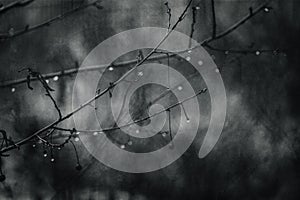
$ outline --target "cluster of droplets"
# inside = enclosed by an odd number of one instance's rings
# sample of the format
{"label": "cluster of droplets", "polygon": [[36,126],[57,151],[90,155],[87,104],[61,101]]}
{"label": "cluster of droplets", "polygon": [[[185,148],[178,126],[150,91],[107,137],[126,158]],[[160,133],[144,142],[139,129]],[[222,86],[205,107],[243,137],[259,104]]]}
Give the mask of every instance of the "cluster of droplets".
{"label": "cluster of droplets", "polygon": [[75,142],[78,142],[79,140],[79,136],[80,132],[75,130],[76,129],[73,129],[70,131],[71,133],[68,138],[65,142],[59,145],[55,145],[45,140],[40,138],[38,141],[32,144],[32,147],[35,148],[37,147],[37,144],[42,144],[43,146],[43,150],[42,154],[44,158],[48,158],[49,154],[46,148],[50,148],[50,161],[52,163],[56,162],[54,157],[53,152],[54,149],[61,150],[67,143],[71,143],[74,149],[76,157],[76,165],[75,169],[79,171],[83,168],[82,167],[80,163],[78,153],[74,143],[73,143],[71,139],[73,138]]}

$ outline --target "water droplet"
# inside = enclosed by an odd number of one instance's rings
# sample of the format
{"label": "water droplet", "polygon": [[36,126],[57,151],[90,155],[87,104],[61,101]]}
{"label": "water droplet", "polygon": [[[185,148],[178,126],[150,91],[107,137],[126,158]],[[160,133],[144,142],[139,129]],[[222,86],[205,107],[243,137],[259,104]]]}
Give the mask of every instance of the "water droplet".
{"label": "water droplet", "polygon": [[113,71],[115,69],[113,67],[109,67],[108,69],[109,71]]}
{"label": "water droplet", "polygon": [[98,132],[94,132],[93,134],[94,136],[98,135]]}
{"label": "water droplet", "polygon": [[46,81],[47,85],[49,82],[49,80],[47,78]]}
{"label": "water droplet", "polygon": [[269,12],[271,10],[269,8],[265,7],[264,10],[265,12]]}
{"label": "water droplet", "polygon": [[184,88],[182,86],[178,86],[178,90],[180,91]]}
{"label": "water droplet", "polygon": [[54,81],[58,81],[59,77],[58,76],[54,76],[53,79]]}
{"label": "water droplet", "polygon": [[261,53],[260,51],[256,51],[255,53],[258,57]]}
{"label": "water droplet", "polygon": [[53,158],[51,158],[51,162],[54,162],[56,160]]}
{"label": "water droplet", "polygon": [[10,28],[8,32],[10,36],[13,36],[14,34],[15,33],[14,28]]}
{"label": "water droplet", "polygon": [[17,90],[15,88],[11,88],[11,92],[13,93]]}
{"label": "water droplet", "polygon": [[125,145],[123,143],[120,147],[121,149],[125,149]]}
{"label": "water droplet", "polygon": [[203,61],[199,60],[198,63],[198,65],[202,66],[203,65]]}
{"label": "water droplet", "polygon": [[80,141],[79,140],[79,138],[77,137],[73,140],[76,142]]}
{"label": "water droplet", "polygon": [[186,57],[186,60],[189,61],[191,60],[191,57]]}
{"label": "water droplet", "polygon": [[215,71],[217,73],[219,73],[220,72],[218,68],[216,68]]}

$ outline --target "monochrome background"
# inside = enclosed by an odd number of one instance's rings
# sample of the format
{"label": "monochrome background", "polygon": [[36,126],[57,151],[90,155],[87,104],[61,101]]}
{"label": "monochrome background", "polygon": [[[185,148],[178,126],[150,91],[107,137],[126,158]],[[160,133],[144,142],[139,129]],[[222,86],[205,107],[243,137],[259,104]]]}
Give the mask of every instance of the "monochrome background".
{"label": "monochrome background", "polygon": [[[131,174],[117,171],[105,166],[91,156],[80,142],[76,143],[83,168],[80,172],[75,170],[76,160],[72,146],[67,146],[55,154],[56,162],[52,163],[43,157],[43,146],[24,145],[21,149],[9,152],[10,157],[2,159],[1,167],[6,177],[5,182],[0,183],[0,199],[173,199],[278,199],[295,200],[300,198],[299,186],[300,182],[300,140],[299,131],[300,109],[299,78],[300,74],[299,39],[299,11],[300,1],[294,0],[281,1],[275,0],[270,4],[272,8],[269,13],[262,12],[228,36],[213,43],[221,49],[281,49],[282,53],[240,54],[228,54],[207,49],[219,68],[227,91],[227,116],[225,126],[220,139],[211,153],[205,159],[199,159],[197,154],[203,139],[203,134],[208,122],[204,122],[194,143],[182,157],[168,167],[155,172],[140,174]],[[103,0],[100,4],[103,8],[90,7],[72,14],[49,26],[9,39],[0,41],[0,82],[26,77],[25,73],[18,73],[19,68],[30,67],[42,73],[55,72],[77,67],[94,47],[107,38],[126,30],[142,27],[167,27],[168,23],[165,1],[157,0]],[[32,83],[34,90],[29,90],[25,84],[17,85],[12,93],[12,88],[0,87],[0,128],[5,130],[16,142],[56,119],[56,111],[38,83]],[[87,2],[79,0],[37,0],[27,6],[15,8],[4,13],[0,13],[0,32],[5,33],[42,22]],[[222,31],[248,13],[250,7],[256,8],[262,0],[215,0],[218,31]],[[54,96],[64,114],[72,110],[72,93],[75,75],[62,77],[57,81],[50,79],[49,85],[55,89]],[[200,3],[193,38],[199,42],[210,36],[212,23],[210,0],[194,1]],[[162,89],[158,87],[154,90],[138,91],[130,106],[136,119],[143,117],[142,105]],[[172,23],[174,23],[188,2],[184,0],[172,0],[168,2],[172,12]],[[177,30],[190,36],[192,17],[189,13]],[[198,97],[205,116],[209,116],[209,97]],[[186,63],[173,57],[170,61],[170,67],[185,69]],[[128,67],[107,75],[108,78],[118,77]],[[136,59],[136,51],[119,59]],[[143,143],[145,149],[150,150],[157,144]],[[195,87],[200,89],[199,81],[196,77],[192,82]],[[171,97],[165,101],[172,102],[177,100]],[[108,118],[106,122],[108,126],[113,122]],[[13,0],[2,0],[4,5]],[[71,119],[63,125],[72,125]]]}

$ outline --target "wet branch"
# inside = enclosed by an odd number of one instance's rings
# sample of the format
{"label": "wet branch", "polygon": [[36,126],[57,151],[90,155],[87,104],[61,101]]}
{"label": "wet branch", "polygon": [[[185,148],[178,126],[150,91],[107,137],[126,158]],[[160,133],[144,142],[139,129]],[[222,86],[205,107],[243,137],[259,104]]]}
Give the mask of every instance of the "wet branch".
{"label": "wet branch", "polygon": [[170,29],[171,25],[171,20],[172,14],[171,13],[171,9],[168,4],[168,2],[165,2],[164,6],[165,5],[167,9],[168,19],[168,31]]}
{"label": "wet branch", "polygon": [[62,117],[62,115],[60,110],[55,100],[51,94],[54,90],[48,84],[44,77],[38,72],[34,71],[30,68],[24,68],[26,69],[22,69],[18,71],[21,72],[25,70],[28,72],[27,79],[27,86],[30,90],[34,90],[33,89],[30,85],[30,81],[32,77],[37,79],[42,85],[44,88],[46,92],[46,96],[48,96],[51,100],[54,106],[58,113],[60,120]]}
{"label": "wet branch", "polygon": [[[97,99],[105,94],[115,87],[117,85],[123,81],[136,69],[147,60],[150,56],[156,52],[156,51],[175,29],[180,22],[184,19],[187,11],[191,4],[193,0],[190,0],[187,5],[186,7],[176,22],[163,38],[161,40],[157,45],[157,46],[150,51],[143,59],[132,68],[116,81],[110,84],[111,85],[98,94],[71,112],[63,117],[57,120],[45,127],[34,133],[28,137],[16,143],[19,146],[26,144],[29,141],[38,136],[42,133],[46,131],[55,127],[55,126],[69,118],[84,108],[89,105]],[[11,146],[0,149],[0,153],[3,153],[16,148],[12,144]]]}
{"label": "wet branch", "polygon": [[[223,38],[233,32],[247,22],[257,15],[259,13],[263,11],[267,8],[268,8],[269,3],[273,0],[270,0],[264,3],[263,3],[252,11],[252,14],[248,14],[240,20],[229,27],[229,28],[222,32],[218,34],[214,37],[210,37],[199,43],[201,44],[187,49],[176,52],[169,53],[168,55],[164,54],[165,55],[152,56],[148,58],[147,57],[147,61],[154,61],[168,58],[169,57],[173,57],[179,54],[185,53],[189,51],[197,48],[201,46],[201,45],[208,48],[210,47],[209,44],[210,43],[216,40]],[[67,76],[73,74],[85,72],[90,71],[95,71],[104,70],[112,64],[105,64],[103,65],[99,65],[86,67],[82,69],[78,69],[77,67],[62,71],[45,74],[43,74],[43,77],[48,78],[52,78],[56,76],[62,77],[63,76]],[[9,81],[5,81],[0,84],[0,88],[10,87],[24,83],[27,81],[25,77],[20,79]],[[137,59],[133,59],[133,60],[124,61],[124,62],[115,63],[114,66],[115,68],[120,67],[124,67],[137,63]],[[282,52],[282,50],[278,49],[273,50],[276,51]],[[31,81],[37,81],[37,79],[31,78]],[[266,52],[266,53],[271,51],[263,51]],[[260,51],[258,48],[256,51]],[[224,52],[226,51],[228,50],[224,50]]]}
{"label": "wet branch", "polygon": [[265,10],[272,0],[268,0],[268,1],[262,4],[255,9],[250,13],[234,24],[224,31],[220,33],[215,35],[215,37],[212,37],[204,41],[204,43],[209,43],[216,40],[220,39],[226,36],[234,31],[240,27],[245,23],[251,19],[259,13]]}
{"label": "wet branch", "polygon": [[7,11],[14,8],[19,7],[23,7],[28,5],[34,1],[35,0],[16,0],[18,1],[14,1],[6,5],[2,5],[4,4],[0,3],[0,14],[2,14]]}
{"label": "wet branch", "polygon": [[84,4],[68,11],[64,13],[54,17],[39,24],[31,26],[29,25],[25,26],[24,28],[13,32],[7,33],[1,33],[0,36],[0,40],[4,40],[14,38],[21,35],[28,33],[46,26],[48,26],[54,23],[55,22],[62,20],[67,17],[79,11],[87,8],[93,6],[99,9],[101,9],[101,6],[99,6],[99,1],[101,0],[97,0],[91,3],[85,4]]}
{"label": "wet branch", "polygon": [[217,29],[216,17],[215,8],[215,1],[213,0],[211,0],[212,17],[212,22],[213,20],[212,27],[212,38],[215,38],[216,37]]}

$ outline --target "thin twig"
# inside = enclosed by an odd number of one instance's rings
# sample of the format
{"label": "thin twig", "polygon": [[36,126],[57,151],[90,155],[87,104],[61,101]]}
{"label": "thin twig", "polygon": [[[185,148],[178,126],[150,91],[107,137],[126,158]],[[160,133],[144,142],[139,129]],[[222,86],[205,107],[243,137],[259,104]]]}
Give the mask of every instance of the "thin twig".
{"label": "thin twig", "polygon": [[[147,60],[161,45],[169,36],[175,29],[180,22],[184,19],[185,15],[193,0],[190,0],[182,13],[179,17],[175,24],[172,27],[156,46],[145,56],[145,58],[138,63],[136,65],[117,80],[115,82],[111,83],[109,87],[108,87],[98,94],[78,107],[74,110],[60,119],[57,120],[48,125],[29,136],[20,141],[16,143],[19,146],[26,144],[29,141],[35,137],[49,129],[53,128],[55,126],[61,122],[69,118],[87,106],[94,101],[108,92],[121,82],[127,78],[131,73]],[[11,146],[1,149],[0,153],[3,153],[16,148],[12,144]]]}
{"label": "thin twig", "polygon": [[205,43],[205,47],[206,47],[211,50],[218,52],[222,52],[227,55],[230,54],[250,54],[259,55],[263,53],[274,53],[272,54],[277,55],[281,53],[283,53],[286,51],[283,49],[284,50],[280,49],[258,49],[254,50],[244,49],[225,49],[213,47],[212,45],[206,44]]}
{"label": "thin twig", "polygon": [[171,109],[167,109],[169,110],[166,110],[168,114],[168,124],[169,134],[171,145],[170,143],[171,147],[174,147],[173,140],[172,130],[171,117]]}
{"label": "thin twig", "polygon": [[46,90],[47,94],[46,94],[51,100],[54,105],[56,110],[57,110],[59,117],[60,120],[62,117],[61,111],[58,106],[55,100],[51,94],[49,90]]}
{"label": "thin twig", "polygon": [[[104,65],[87,66],[89,67],[79,68],[71,68],[66,70],[55,72],[44,74],[42,74],[45,79],[49,79],[57,76],[60,77],[69,76],[73,74],[82,73],[84,72],[104,70],[108,67],[112,65],[110,64],[102,64]],[[20,78],[22,79],[18,79],[9,81],[4,81],[0,84],[0,88],[13,87],[13,86],[22,84],[27,82],[27,78]],[[133,60],[124,61],[122,62],[114,63],[114,68],[125,67],[132,65],[137,63],[137,59],[133,59]],[[161,55],[159,56],[151,57],[146,60],[148,61],[153,61],[167,58],[167,56],[165,55]],[[36,78],[32,77],[30,79],[31,83],[33,81],[38,81]],[[172,57],[177,55],[173,54],[169,56]]]}
{"label": "thin twig", "polygon": [[54,17],[39,24],[35,25],[32,26],[28,25],[24,28],[16,31],[13,33],[4,33],[0,34],[0,40],[4,40],[14,38],[23,34],[31,32],[37,29],[41,28],[45,26],[48,26],[52,24],[57,21],[61,20],[73,14],[78,11],[85,9],[89,7],[94,6],[98,8],[98,1],[100,0],[96,0],[96,1],[86,4],[79,6],[64,13]]}
{"label": "thin twig", "polygon": [[[128,76],[131,71],[130,69],[129,73],[127,73],[123,76],[111,86],[100,93],[92,99],[80,106],[72,112],[65,116],[60,120],[57,120],[45,127],[36,132],[30,136],[16,143],[18,145],[22,145],[26,143],[32,139],[36,136],[42,133],[47,130],[52,128],[61,122],[67,119],[76,113],[80,110],[85,107],[98,98],[107,92],[124,79]],[[270,1],[267,1],[269,2],[263,4],[253,11],[253,13],[250,17],[248,16],[245,17],[241,20],[235,24],[233,25],[223,32],[219,34],[214,38],[209,38],[200,43],[203,45],[225,36],[232,32],[247,21],[258,13],[263,10]],[[190,6],[191,0],[188,5],[173,27],[158,45],[158,46],[151,51],[141,62],[134,67],[133,66],[132,71],[148,59],[168,36],[169,36],[170,32],[175,29],[179,22],[182,21],[189,6]],[[9,147],[1,149],[1,153],[11,150],[15,148],[15,146],[9,146]],[[197,45],[189,50],[199,47]],[[183,52],[189,51],[187,50],[183,50],[185,51],[180,51]],[[165,56],[159,56],[161,57],[159,58],[163,57]],[[155,59],[157,58],[153,58],[151,59]]]}
{"label": "thin twig", "polygon": [[[265,3],[259,6],[254,10],[252,15],[247,15],[224,31],[219,34],[214,38],[210,37],[204,40],[198,45],[195,46],[188,49],[183,50],[171,53],[168,54],[170,55],[162,55],[150,57],[146,60],[149,61],[154,61],[168,58],[169,57],[173,57],[178,55],[176,54],[181,54],[197,48],[201,46],[201,45],[206,46],[213,41],[220,39],[226,36],[238,28],[253,17],[257,15],[259,12],[263,11],[272,0],[270,0]],[[68,76],[73,74],[85,72],[90,71],[104,70],[112,64],[103,64],[105,65],[88,66],[90,67],[80,68],[73,68],[66,70],[46,74],[42,74],[46,79],[55,77],[56,76],[62,77],[63,76]],[[24,83],[26,83],[26,78],[22,78],[20,79],[8,81],[5,81],[0,84],[0,88],[11,87]],[[115,62],[114,67],[123,67],[137,63],[137,59],[116,63]],[[31,81],[37,81],[37,79],[31,78]]]}
{"label": "thin twig", "polygon": [[189,43],[188,47],[191,48],[192,40],[195,29],[196,20],[196,16],[197,8],[195,7],[191,8],[193,9],[192,16],[192,20],[191,29]]}
{"label": "thin twig", "polygon": [[212,27],[212,38],[215,38],[216,37],[217,29],[216,17],[215,8],[215,1],[213,0],[211,0],[212,17],[212,22],[213,20]]}
{"label": "thin twig", "polygon": [[168,4],[168,2],[165,2],[165,5],[167,9],[168,19],[168,31],[170,29],[171,25],[171,20],[172,14],[171,13],[171,9]]}
{"label": "thin twig", "polygon": [[[57,130],[65,132],[71,132],[67,134],[62,134],[54,135],[52,136],[56,138],[54,139],[58,139],[62,137],[67,137],[67,139],[62,143],[55,143],[49,142],[43,138],[39,136],[36,137],[41,141],[41,142],[47,146],[49,146],[52,148],[58,148],[62,147],[67,143],[73,138],[74,138],[74,133],[79,131],[82,135],[84,133],[88,134],[97,132],[98,133],[102,133],[108,136],[111,131],[113,131],[128,127],[134,124],[142,122],[152,118],[164,112],[168,112],[169,122],[169,128],[170,140],[172,143],[173,136],[171,130],[170,112],[172,108],[179,106],[182,106],[184,110],[183,103],[184,103],[197,96],[206,92],[207,90],[208,89],[204,88],[192,96],[189,97],[168,107],[165,109],[151,115],[147,117],[119,126],[115,126],[108,128],[100,130],[80,130],[70,129],[58,127],[54,127],[53,130]],[[126,143],[127,145],[130,140],[130,137],[129,137]],[[119,142],[115,141],[115,143],[121,144],[123,143]],[[184,111],[186,116],[187,116],[185,109]],[[186,120],[189,120],[188,116]]]}
{"label": "thin twig", "polygon": [[[74,129],[64,129],[56,127],[54,127],[47,135],[43,137],[38,135],[36,136],[38,140],[44,144],[44,145],[49,146],[52,148],[59,148],[64,147],[64,145],[70,142],[72,138],[75,138],[76,136],[77,135],[73,134],[77,132],[77,130],[73,128]],[[67,132],[69,132],[68,134],[62,135],[65,137],[67,137],[64,142],[60,143],[53,143],[52,141],[50,142],[46,139],[50,134],[52,138],[53,139],[51,140],[56,139],[54,134],[53,134],[55,130],[59,130]],[[62,136],[60,133],[60,135],[56,135],[58,136]]]}
{"label": "thin twig", "polygon": [[268,1],[259,6],[250,13],[234,24],[224,31],[220,33],[215,35],[215,37],[212,37],[205,42],[205,43],[209,43],[209,42],[217,40],[226,36],[231,33],[242,25],[250,19],[252,18],[259,13],[264,10],[269,3],[274,0],[268,0]]}
{"label": "thin twig", "polygon": [[75,145],[72,140],[71,142],[70,140],[70,142],[72,145],[74,149],[76,156],[77,163],[79,164],[79,158],[77,150]]}
{"label": "thin twig", "polygon": [[[169,88],[167,89],[155,98],[153,101],[149,102],[147,106],[146,105],[146,110],[152,105],[154,104],[166,96],[173,93],[171,92],[176,89],[177,89],[177,87],[181,85],[186,81],[182,81],[182,82],[176,85],[171,89]],[[105,133],[105,131],[109,132],[110,131],[116,130],[118,129],[116,125],[117,125],[116,123],[118,122],[122,112],[125,102],[126,97],[123,99],[121,111],[116,120],[116,122],[112,127],[101,131],[97,130],[78,130],[78,132],[87,133],[96,133],[94,132],[101,133]],[[65,132],[70,132],[73,130],[71,129],[64,128],[58,127],[54,127],[55,130],[57,130]],[[187,77],[187,80],[191,79],[200,74],[196,73],[193,73]],[[60,133],[60,134],[57,135],[57,138],[69,136],[69,134],[65,135]],[[182,103],[181,105],[184,110],[185,115],[187,120],[189,120],[189,119]],[[133,124],[128,124],[128,126],[132,125]],[[129,88],[129,86],[127,90],[128,92]],[[148,120],[148,118],[144,119],[147,120]],[[126,93],[127,95],[127,92]]]}
{"label": "thin twig", "polygon": [[[183,104],[183,103],[188,101],[192,99],[201,94],[205,93],[207,90],[207,88],[205,88],[203,89],[191,96],[186,98],[183,100],[174,104],[173,104],[162,110],[146,117],[139,119],[123,125],[121,125],[117,127],[112,127],[99,130],[77,130],[78,132],[85,133],[95,133],[93,132],[103,133],[112,131],[117,130],[128,127],[135,124],[145,121],[154,117],[160,114],[172,109],[173,108]],[[62,131],[70,131],[73,129],[68,129],[59,127],[55,127],[54,129]]]}
{"label": "thin twig", "polygon": [[17,7],[21,7],[26,6],[33,2],[35,0],[18,0],[14,1],[6,5],[5,6],[0,3],[0,14],[2,14],[7,11],[13,8]]}
{"label": "thin twig", "polygon": [[51,100],[54,105],[56,110],[57,110],[59,117],[60,120],[62,117],[61,111],[60,110],[55,100],[51,94],[52,91],[54,91],[48,84],[44,77],[38,72],[34,71],[30,68],[27,68],[19,70],[19,72],[26,70],[28,71],[27,80],[27,84],[28,88],[32,90],[33,89],[30,85],[31,76],[37,79],[42,85],[44,88],[46,92],[46,96],[48,96]]}

